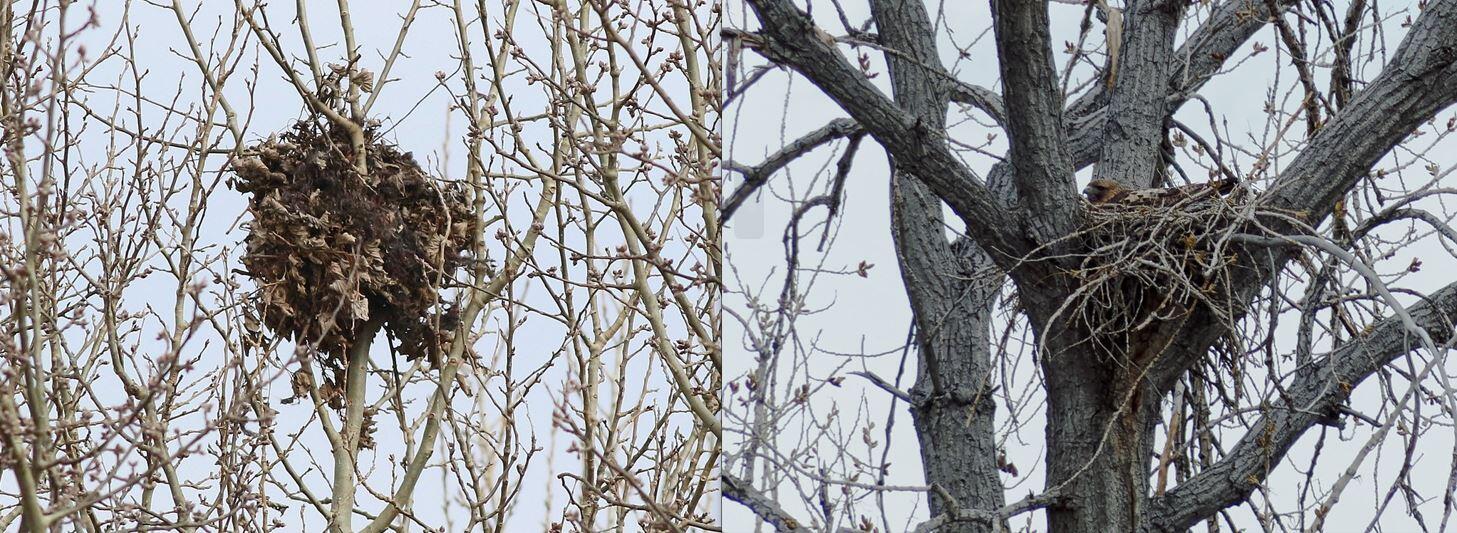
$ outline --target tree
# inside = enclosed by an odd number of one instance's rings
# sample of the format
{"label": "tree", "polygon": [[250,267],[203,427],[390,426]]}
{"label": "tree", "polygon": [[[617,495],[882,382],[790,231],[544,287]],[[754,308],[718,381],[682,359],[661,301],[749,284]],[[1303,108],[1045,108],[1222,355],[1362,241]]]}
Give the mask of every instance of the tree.
{"label": "tree", "polygon": [[[1259,1],[991,2],[989,20],[947,14],[916,0],[870,0],[863,25],[841,2],[812,2],[810,11],[789,0],[747,0],[753,23],[728,31],[731,97],[752,97],[777,66],[810,83],[846,115],[787,143],[758,163],[726,162],[745,183],[727,195],[725,219],[801,158],[843,139],[843,152],[825,164],[827,179],[804,169],[785,185],[787,267],[773,297],[758,294],[756,280],[738,280],[739,323],[754,363],[731,371],[726,415],[735,453],[725,463],[725,495],[783,531],[847,526],[862,530],[899,529],[863,504],[904,490],[924,496],[930,515],[917,530],[986,531],[1010,527],[1009,517],[1040,509],[1051,532],[1183,531],[1205,521],[1213,531],[1233,506],[1247,505],[1266,528],[1320,527],[1373,450],[1394,443],[1400,458],[1371,520],[1382,520],[1393,497],[1424,530],[1435,525],[1410,483],[1418,440],[1443,439],[1427,430],[1452,423],[1453,399],[1444,364],[1457,314],[1457,285],[1402,287],[1437,248],[1452,243],[1451,210],[1434,199],[1450,194],[1440,154],[1454,123],[1435,120],[1457,97],[1457,1],[1436,0],[1382,12],[1375,3]],[[819,335],[795,321],[837,309],[814,304],[810,287],[833,275],[865,275],[870,265],[838,268],[799,243],[808,237],[824,245],[842,213],[844,187],[864,138],[882,147],[891,163],[890,232],[912,318],[915,387],[902,392],[890,377],[844,369],[876,354],[852,354],[839,367],[824,367]],[[1108,218],[1079,199],[1077,182],[1092,177],[1140,188],[1236,177],[1244,190],[1214,228],[1159,236],[1109,232]],[[924,484],[887,484],[888,463],[874,423],[839,420],[843,399],[826,415],[807,406],[861,377],[870,385],[866,405],[904,402],[914,421]],[[1262,32],[1278,40],[1260,124],[1234,132],[1204,90],[1269,47],[1251,39]],[[1010,502],[1001,475],[1019,477],[1006,440],[1033,412],[1044,420],[1041,492]],[[1268,496],[1270,478],[1307,434],[1316,451],[1289,506],[1281,507]],[[1319,456],[1330,429],[1351,423],[1359,445],[1345,469]],[[1028,359],[1037,365],[1039,379],[1025,397],[1012,370]],[[1179,213],[1164,211],[1113,218],[1146,230]],[[987,26],[994,65],[972,62],[978,29]],[[996,71],[1000,90],[964,80],[979,69]],[[1107,262],[1109,249],[1132,253],[1115,270]],[[1442,527],[1453,510],[1451,499],[1438,499]],[[1073,24],[1052,25],[1053,12],[1076,16]],[[1163,262],[1178,245],[1191,252]],[[990,132],[984,144],[968,132]]]}
{"label": "tree", "polygon": [[0,0],[0,193],[0,334],[0,529],[26,531],[198,530],[269,531],[716,529],[719,385],[716,163],[717,12],[700,2],[107,2]]}

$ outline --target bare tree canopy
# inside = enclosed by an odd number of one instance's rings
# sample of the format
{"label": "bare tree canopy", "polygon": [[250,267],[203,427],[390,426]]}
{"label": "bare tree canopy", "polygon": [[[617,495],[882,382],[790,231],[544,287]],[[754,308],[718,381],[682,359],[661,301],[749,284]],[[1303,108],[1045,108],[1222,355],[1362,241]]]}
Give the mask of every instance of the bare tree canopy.
{"label": "bare tree canopy", "polygon": [[[729,12],[725,206],[730,276],[725,343],[752,355],[730,366],[725,399],[725,494],[740,511],[780,530],[991,531],[1011,528],[1068,532],[1212,530],[1446,529],[1455,506],[1457,395],[1449,380],[1457,296],[1452,171],[1456,118],[1440,117],[1457,99],[1457,0],[1381,3],[1366,0],[1084,1],[958,3],[915,0],[748,0]],[[1088,202],[1078,193],[1093,180],[1135,190],[1212,183],[1208,194],[1165,194],[1155,203]],[[876,292],[884,279],[910,311],[904,342],[865,334],[862,324],[882,334],[897,305],[849,293]],[[784,223],[782,237],[763,247],[731,235],[764,222]],[[855,258],[887,247],[900,271]],[[899,416],[910,415],[914,442],[893,441]],[[789,114],[777,124],[763,125],[764,108]],[[772,250],[782,262],[773,269],[755,267]],[[1363,521],[1332,526],[1333,515]]]}
{"label": "bare tree canopy", "polygon": [[959,2],[916,0],[410,0],[401,2],[0,0],[0,530],[687,531],[981,532],[1447,530],[1457,509],[1457,365],[1448,357],[1457,341],[1457,186],[1457,0],[1075,0]]}
{"label": "bare tree canopy", "polygon": [[321,2],[0,0],[0,334],[0,531],[719,531],[719,229],[717,202],[720,10],[704,1],[648,0]]}

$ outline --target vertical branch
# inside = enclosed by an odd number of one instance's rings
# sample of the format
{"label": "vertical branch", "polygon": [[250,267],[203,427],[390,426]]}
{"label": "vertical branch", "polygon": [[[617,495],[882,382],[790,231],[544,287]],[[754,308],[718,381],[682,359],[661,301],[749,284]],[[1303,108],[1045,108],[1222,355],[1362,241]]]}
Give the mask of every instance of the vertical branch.
{"label": "vertical branch", "polygon": [[313,77],[315,90],[324,87],[324,76],[322,70],[323,63],[319,60],[317,48],[312,38],[311,25],[308,15],[307,6],[307,0],[297,0],[295,4],[296,8],[296,15],[301,39],[308,58],[308,66]]}
{"label": "vertical branch", "polygon": [[[340,18],[341,30],[345,39],[346,57],[347,62],[346,67],[347,72],[354,72],[361,68],[359,50],[356,42],[355,31],[351,16],[349,0],[337,0],[337,5]],[[358,125],[362,125],[365,118],[360,100],[360,85],[350,82],[347,100],[353,122]]]}
{"label": "vertical branch", "polygon": [[[587,78],[587,67],[590,63],[589,51],[581,36],[590,33],[591,10],[584,6],[569,14],[566,4],[555,5],[551,11],[553,33],[552,58],[555,76],[562,79]],[[602,408],[600,396],[603,376],[602,349],[595,343],[588,343],[585,363],[581,371],[584,381],[581,396],[582,427],[578,446],[584,450],[592,450],[600,437],[601,421],[599,413]],[[578,527],[592,529],[597,527],[599,506],[596,494],[590,493],[600,485],[599,472],[601,467],[595,454],[583,452],[581,459],[581,486],[589,488],[571,496],[581,515]],[[553,140],[553,171],[559,171],[564,161],[576,147],[572,139],[576,127],[581,118],[581,109],[597,109],[592,92],[582,91],[577,97],[577,103],[566,110],[566,117]],[[605,132],[600,120],[592,120],[594,137],[603,137]],[[596,236],[594,232],[589,233],[588,249],[594,249]],[[568,44],[569,58],[562,58],[561,42]],[[590,205],[583,196],[581,206]]]}
{"label": "vertical branch", "polygon": [[1009,145],[1008,158],[1015,168],[1013,181],[1022,212],[1020,216],[1038,242],[1047,243],[1063,235],[1076,219],[1074,214],[1079,208],[1074,191],[1071,159],[1064,139],[1062,109],[1063,103],[1052,59],[1047,2],[1026,2],[1007,0],[992,0],[993,24],[1006,108],[1021,112],[1009,112],[1006,127]]}
{"label": "vertical branch", "polygon": [[389,77],[396,60],[401,56],[405,39],[414,23],[416,15],[421,5],[421,0],[413,0],[409,9],[402,20],[393,48],[386,57],[385,63],[381,70],[368,99],[363,105],[362,112],[364,116],[368,115],[376,100],[383,91],[384,86],[391,82]]}
{"label": "vertical branch", "polygon": [[332,499],[330,511],[331,529],[342,533],[351,533],[355,531],[351,525],[356,491],[355,475],[364,413],[367,403],[365,399],[367,380],[367,371],[370,361],[369,354],[373,338],[382,325],[372,320],[360,328],[349,349],[345,385],[345,412],[341,444],[333,448],[334,463],[333,470]]}
{"label": "vertical branch", "polygon": [[[22,531],[39,533],[49,530],[49,524],[39,499],[39,490],[34,468],[25,452],[26,447],[21,441],[21,436],[18,432],[6,431],[3,436],[6,451],[10,458],[11,468],[15,475],[20,494],[21,520],[20,527]],[[0,394],[0,420],[4,421],[8,427],[21,427],[21,422],[18,409],[10,393]]]}
{"label": "vertical branch", "polygon": [[191,52],[191,60],[197,67],[200,74],[224,111],[227,126],[234,138],[234,147],[243,145],[243,132],[237,120],[237,114],[225,97],[220,83],[202,51],[183,10],[180,0],[174,0],[170,6]]}
{"label": "vertical branch", "polygon": [[[1094,178],[1115,181],[1137,187],[1161,186],[1166,163],[1161,145],[1167,126],[1169,80],[1178,60],[1174,55],[1174,42],[1183,14],[1180,2],[1132,1],[1125,12],[1120,36],[1111,33],[1120,29],[1113,22],[1117,17],[1109,7],[1110,56],[1109,81],[1111,88],[1108,117],[1102,131],[1102,147]],[[1112,43],[1121,41],[1121,45],[1115,47]]]}
{"label": "vertical branch", "polygon": [[[316,91],[310,89],[293,68],[292,62],[285,55],[276,36],[264,25],[254,18],[255,10],[261,10],[262,6],[245,7],[242,0],[235,0],[235,7],[240,15],[255,35],[260,43],[283,72],[299,96],[309,105],[312,110],[327,117],[332,123],[349,133],[356,170],[360,175],[368,175],[366,143],[361,117],[357,114],[352,118],[343,116],[320,98]],[[348,101],[351,108],[358,108],[358,87],[353,83],[349,83],[350,87]],[[347,0],[340,0],[341,9],[347,8]],[[317,64],[310,69],[319,68]],[[352,36],[352,30],[347,34]]]}

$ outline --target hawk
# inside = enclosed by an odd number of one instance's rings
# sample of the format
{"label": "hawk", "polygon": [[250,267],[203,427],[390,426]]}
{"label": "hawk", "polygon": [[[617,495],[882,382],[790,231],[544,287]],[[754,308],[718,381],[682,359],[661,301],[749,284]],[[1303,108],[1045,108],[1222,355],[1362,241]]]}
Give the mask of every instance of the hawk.
{"label": "hawk", "polygon": [[1168,188],[1129,189],[1113,180],[1095,179],[1082,192],[1088,201],[1093,205],[1108,204],[1154,206],[1171,206],[1190,200],[1201,200],[1229,194],[1237,184],[1236,180],[1228,179]]}

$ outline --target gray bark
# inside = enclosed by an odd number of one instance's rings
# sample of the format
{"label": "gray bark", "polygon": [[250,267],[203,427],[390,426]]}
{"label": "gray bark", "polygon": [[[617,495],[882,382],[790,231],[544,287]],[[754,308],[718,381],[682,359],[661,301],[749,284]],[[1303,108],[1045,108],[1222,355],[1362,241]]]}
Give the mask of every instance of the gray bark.
{"label": "gray bark", "polygon": [[[1073,497],[1074,505],[1048,508],[1049,528],[1055,531],[1134,531],[1149,490],[1149,475],[1153,427],[1157,423],[1159,391],[1139,386],[1141,368],[1123,368],[1110,361],[1143,361],[1139,345],[1127,353],[1089,353],[1083,332],[1052,324],[1043,327],[1044,334],[1058,334],[1042,358],[1048,393],[1047,458],[1049,487],[1063,486]],[[1134,186],[1152,186],[1163,165],[1160,144],[1164,136],[1169,76],[1173,68],[1174,38],[1183,13],[1178,2],[1137,1],[1128,3],[1121,40],[1123,45],[1116,76],[1111,79],[1112,90],[1102,132],[1102,148],[1094,176]],[[1055,306],[1032,310],[1034,322],[1056,310]]]}
{"label": "gray bark", "polygon": [[1066,234],[1080,219],[1070,158],[1066,146],[1063,125],[1063,101],[1053,64],[1048,25],[1047,3],[1012,0],[992,0],[993,23],[1002,79],[1004,105],[1012,110],[1005,126],[1009,145],[1008,154],[1018,202],[1016,216],[1019,224],[1033,241],[1039,244],[1047,244]]}
{"label": "gray bark", "polygon": [[[1061,497],[1046,508],[1054,532],[1180,531],[1242,501],[1301,435],[1343,397],[1338,383],[1358,383],[1416,345],[1394,319],[1383,322],[1376,334],[1350,344],[1294,376],[1285,403],[1274,408],[1226,457],[1161,497],[1149,498],[1151,443],[1161,400],[1180,377],[1204,358],[1221,330],[1204,309],[1170,332],[1175,344],[1162,351],[1146,377],[1133,379],[1109,360],[1136,360],[1135,354],[1091,353],[1077,328],[1052,316],[1075,282],[1058,275],[1058,247],[1038,248],[1074,231],[1083,213],[1073,186],[1073,172],[1094,163],[1098,176],[1136,185],[1150,185],[1161,164],[1158,153],[1166,116],[1188,100],[1270,16],[1269,2],[1226,2],[1177,50],[1173,46],[1181,2],[1131,2],[1123,33],[1123,60],[1111,87],[1099,87],[1064,108],[1052,68],[1045,2],[993,1],[994,25],[1003,83],[1001,96],[948,79],[937,62],[929,23],[919,0],[873,1],[881,43],[915,61],[889,54],[895,99],[880,93],[789,0],[748,0],[762,24],[755,50],[805,76],[833,99],[891,155],[899,175],[893,190],[894,229],[903,275],[917,321],[922,362],[914,410],[928,481],[949,490],[960,506],[995,513],[1002,497],[988,494],[997,478],[986,462],[996,454],[989,425],[992,410],[977,403],[990,362],[987,304],[996,287],[960,283],[958,271],[995,267],[1009,273],[1040,342],[1047,389],[1048,489]],[[1457,100],[1457,0],[1436,0],[1425,5],[1384,71],[1351,98],[1257,201],[1307,213],[1309,224],[1316,227],[1374,163],[1418,126]],[[998,164],[985,184],[956,160],[944,141],[944,105],[950,97],[982,107],[1007,129],[1010,164]],[[1456,284],[1437,292],[1410,312],[1435,340],[1449,342],[1457,309]],[[1233,289],[1248,304],[1292,256],[1286,250],[1250,249],[1256,260]],[[940,231],[940,201],[966,222],[971,244],[951,247]],[[973,412],[971,425],[945,417],[955,410]],[[933,514],[948,511],[932,497]],[[1133,352],[1150,348],[1134,342]]]}
{"label": "gray bark", "polygon": [[1160,145],[1165,134],[1165,118],[1168,114],[1167,96],[1170,76],[1176,65],[1174,41],[1183,13],[1182,2],[1169,2],[1131,1],[1126,10],[1119,69],[1113,79],[1113,90],[1104,122],[1101,154],[1095,173],[1095,178],[1112,180],[1136,187],[1156,186],[1155,178],[1163,171]]}
{"label": "gray bark", "polygon": [[757,43],[757,51],[776,62],[791,66],[809,78],[841,107],[895,157],[902,169],[920,178],[966,222],[980,245],[989,251],[999,266],[1009,269],[1017,264],[1017,259],[1037,246],[1018,228],[1018,222],[992,192],[964,166],[945,145],[945,131],[930,128],[882,93],[828,41],[817,37],[823,34],[806,14],[787,0],[749,0],[761,24],[762,42]]}
{"label": "gray bark", "polygon": [[770,497],[754,489],[748,481],[726,472],[721,478],[721,484],[724,496],[747,507],[763,520],[774,526],[777,531],[783,533],[798,533],[811,531],[801,521],[795,518]]}
{"label": "gray bark", "polygon": [[[1171,113],[1181,106],[1218,72],[1219,68],[1260,29],[1266,25],[1271,15],[1268,2],[1225,1],[1216,6],[1208,21],[1195,30],[1171,56],[1173,70],[1169,74],[1167,85],[1169,91],[1167,109]],[[1102,134],[1106,120],[1110,114],[1108,106],[1111,88],[1105,85],[1098,85],[1069,104],[1067,114],[1071,153],[1076,167],[1082,168],[1095,162],[1102,152]],[[1132,46],[1125,44],[1124,54],[1140,54],[1139,45],[1136,41]],[[1295,3],[1293,0],[1278,0],[1277,5],[1283,9]],[[1125,34],[1137,30],[1125,23]],[[1136,183],[1130,180],[1123,183]]]}
{"label": "gray bark", "polygon": [[[911,411],[918,436],[936,437],[919,442],[926,483],[940,487],[953,501],[930,496],[932,514],[970,510],[996,510],[1004,505],[1004,493],[998,474],[995,450],[995,409],[991,393],[990,315],[1001,277],[987,273],[995,268],[984,252],[969,246],[953,247],[947,238],[940,199],[923,183],[923,179],[890,154],[897,169],[891,184],[893,232],[899,264],[916,322],[919,363]],[[954,90],[949,75],[940,69],[932,24],[921,0],[875,0],[870,3],[881,44],[902,53],[888,58],[895,103],[932,131],[944,131],[948,102]],[[946,533],[991,531],[991,523],[962,521],[939,528]]]}
{"label": "gray bark", "polygon": [[[1405,329],[1397,317],[1393,316],[1378,323],[1371,333],[1299,369],[1286,389],[1286,398],[1270,408],[1247,435],[1236,444],[1222,460],[1149,503],[1146,529],[1152,531],[1183,531],[1220,510],[1242,502],[1268,474],[1270,465],[1278,464],[1297,440],[1321,418],[1343,402],[1349,390],[1339,384],[1348,384],[1352,389],[1388,363],[1421,347],[1417,336]],[[1439,346],[1453,343],[1454,323],[1457,319],[1457,282],[1430,294],[1425,301],[1408,308],[1408,312]]]}

